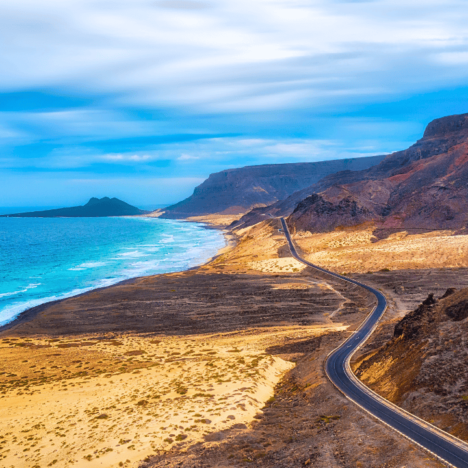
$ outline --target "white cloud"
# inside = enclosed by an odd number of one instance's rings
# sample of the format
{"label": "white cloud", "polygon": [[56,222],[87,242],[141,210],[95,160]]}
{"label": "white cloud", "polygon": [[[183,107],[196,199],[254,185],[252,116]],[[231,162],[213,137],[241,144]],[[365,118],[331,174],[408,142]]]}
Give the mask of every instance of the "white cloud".
{"label": "white cloud", "polygon": [[132,162],[145,162],[156,158],[149,154],[121,154],[117,153],[115,154],[109,153],[99,157],[105,161],[118,162],[123,162],[127,161]]}
{"label": "white cloud", "polygon": [[177,159],[177,160],[182,161],[189,161],[201,159],[199,157],[187,154],[181,154]]}
{"label": "white cloud", "polygon": [[[227,163],[231,168],[233,161],[237,161],[235,166],[246,165],[242,162],[253,160],[252,164],[273,162],[277,163],[287,160],[288,162],[317,161],[350,157],[368,156],[376,153],[376,148],[367,142],[367,146],[346,147],[336,141],[314,139],[284,139],[280,141],[272,139],[245,139],[237,137],[205,139],[200,141],[165,145],[161,145],[158,151],[159,158],[175,159],[181,162],[199,160],[204,164],[217,165],[221,171]],[[192,156],[194,152],[198,156]],[[177,156],[181,150],[181,155]]]}
{"label": "white cloud", "polygon": [[440,63],[448,65],[458,65],[458,66],[462,65],[466,66],[468,63],[468,51],[455,51],[451,52],[443,52],[439,54],[435,57]]}
{"label": "white cloud", "polygon": [[0,145],[8,143],[12,139],[16,140],[21,139],[27,137],[27,134],[16,129],[6,124],[2,124],[0,119]]}

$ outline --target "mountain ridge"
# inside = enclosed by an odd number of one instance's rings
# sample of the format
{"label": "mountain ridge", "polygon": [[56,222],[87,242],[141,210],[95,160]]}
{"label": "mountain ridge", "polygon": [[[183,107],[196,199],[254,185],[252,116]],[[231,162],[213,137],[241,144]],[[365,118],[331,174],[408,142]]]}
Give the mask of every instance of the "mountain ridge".
{"label": "mountain ridge", "polygon": [[194,193],[186,199],[164,209],[163,218],[184,218],[188,217],[215,214],[237,214],[244,213],[257,206],[266,206],[284,198],[297,191],[309,186],[329,174],[346,169],[354,170],[365,169],[380,162],[385,156],[372,156],[363,158],[356,158],[308,163],[292,163],[259,165],[225,170],[212,174],[201,184],[194,189]]}
{"label": "mountain ridge", "polygon": [[[255,224],[270,215],[288,217],[288,224],[293,232],[300,230],[322,232],[344,226],[358,225],[363,217],[352,217],[349,212],[340,217],[338,213],[343,207],[343,200],[347,199],[350,206],[355,204],[362,213],[366,211],[366,220],[375,220],[377,229],[384,235],[392,231],[408,229],[417,230],[468,229],[468,122],[468,113],[437,119],[429,123],[422,138],[406,150],[396,152],[387,156],[378,164],[368,169],[354,172],[350,171],[340,172],[325,177],[316,183],[268,207],[254,209],[232,225],[233,228],[242,228]],[[328,203],[328,215],[333,212],[335,220],[332,224],[320,206],[324,202]],[[308,208],[302,205],[300,210],[296,209],[301,202],[314,194],[319,194],[320,198],[309,199]]]}

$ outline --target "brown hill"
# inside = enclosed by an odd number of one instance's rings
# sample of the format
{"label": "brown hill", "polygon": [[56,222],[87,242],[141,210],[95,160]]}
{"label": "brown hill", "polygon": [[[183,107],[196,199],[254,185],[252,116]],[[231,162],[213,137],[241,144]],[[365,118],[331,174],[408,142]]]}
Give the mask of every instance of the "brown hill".
{"label": "brown hill", "polygon": [[[468,223],[468,113],[435,120],[428,125],[422,139],[408,149],[388,155],[381,163],[369,169],[355,172],[348,171],[336,173],[301,191],[295,193],[286,199],[266,208],[253,210],[238,221],[236,225],[243,227],[254,224],[270,214],[274,216],[290,216],[288,222],[292,230],[308,230],[314,232],[332,231],[335,227],[354,225],[368,219],[374,219],[382,232],[401,230],[465,229]],[[314,194],[320,194],[319,198],[315,197],[299,207],[299,202]],[[323,210],[323,203],[327,203],[327,210]],[[349,211],[344,210],[345,205],[349,206]],[[329,220],[333,212],[333,223]],[[359,212],[359,216],[352,215]]]}
{"label": "brown hill", "polygon": [[395,327],[393,338],[387,344],[363,357],[353,366],[358,377],[375,391],[391,401],[463,439],[468,441],[468,344],[466,339],[468,332],[468,288],[457,291],[451,288],[439,299],[435,299],[432,294],[415,310],[406,315]]}
{"label": "brown hill", "polygon": [[373,219],[375,216],[375,212],[360,204],[358,200],[350,196],[338,199],[335,203],[325,199],[321,194],[313,194],[299,203],[293,213],[288,219],[289,223],[294,225],[296,231],[327,232],[332,230],[337,226],[350,226],[360,224]]}
{"label": "brown hill", "polygon": [[326,161],[311,163],[298,163],[251,166],[235,169],[229,169],[213,174],[199,186],[195,188],[193,195],[182,201],[165,209],[162,218],[182,218],[212,214],[233,214],[244,213],[257,206],[266,206],[283,199],[296,192],[317,182],[324,177],[343,170],[350,170],[354,171],[366,169],[382,161],[385,156],[375,156],[371,157]]}

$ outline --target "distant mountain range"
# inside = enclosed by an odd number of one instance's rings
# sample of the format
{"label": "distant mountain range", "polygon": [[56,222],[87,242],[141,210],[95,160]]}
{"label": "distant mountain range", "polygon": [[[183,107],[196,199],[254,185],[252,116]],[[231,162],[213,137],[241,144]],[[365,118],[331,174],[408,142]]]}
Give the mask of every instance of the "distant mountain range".
{"label": "distant mountain range", "polygon": [[[226,170],[213,174],[195,189],[192,196],[176,204],[157,211],[164,218],[182,219],[193,216],[216,214],[245,214],[230,226],[234,229],[247,227],[274,216],[288,217],[288,225],[292,231],[327,232],[339,227],[352,226],[371,221],[375,226],[374,235],[383,236],[398,230],[423,231],[447,229],[459,232],[468,230],[468,113],[440,118],[429,123],[422,138],[408,149],[384,156],[317,162],[254,166]],[[117,199],[105,197],[101,199],[93,198],[84,206],[6,215],[12,217],[85,217],[139,215],[148,213]]]}
{"label": "distant mountain range", "polygon": [[269,216],[289,216],[288,224],[293,231],[327,232],[341,226],[354,226],[366,221],[375,221],[376,231],[384,235],[397,230],[423,231],[441,229],[466,230],[468,226],[468,113],[436,119],[427,126],[422,139],[406,150],[390,154],[378,164],[365,170],[336,172],[307,187],[267,207],[252,210],[235,223],[233,227],[247,227],[265,219]]}
{"label": "distant mountain range", "polygon": [[163,218],[184,218],[192,216],[215,214],[234,214],[245,213],[258,206],[267,206],[279,200],[283,200],[293,193],[310,186],[326,176],[343,170],[356,171],[368,168],[379,163],[385,156],[374,156],[370,157],[338,160],[309,163],[297,163],[251,166],[235,169],[230,169],[212,174],[200,185],[196,187],[192,196],[176,204],[164,209]]}
{"label": "distant mountain range", "polygon": [[43,218],[62,217],[98,217],[121,216],[141,215],[149,213],[148,211],[141,210],[118,199],[106,197],[100,199],[92,197],[86,205],[73,207],[31,212],[2,215],[2,217],[39,217]]}

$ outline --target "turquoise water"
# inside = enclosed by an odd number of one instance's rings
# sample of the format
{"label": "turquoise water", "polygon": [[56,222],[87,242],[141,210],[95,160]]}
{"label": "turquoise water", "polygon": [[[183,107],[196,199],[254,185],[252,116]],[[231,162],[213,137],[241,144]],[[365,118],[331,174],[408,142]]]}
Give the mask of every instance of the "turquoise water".
{"label": "turquoise water", "polygon": [[214,255],[226,244],[221,232],[204,228],[202,224],[151,218],[0,218],[0,326],[8,323],[25,310],[43,303],[79,294],[97,288],[111,285],[123,280],[139,276],[179,271],[201,264]]}

